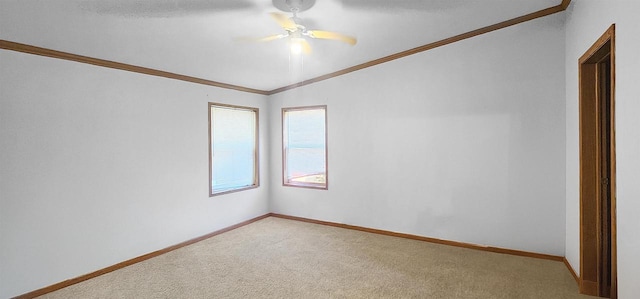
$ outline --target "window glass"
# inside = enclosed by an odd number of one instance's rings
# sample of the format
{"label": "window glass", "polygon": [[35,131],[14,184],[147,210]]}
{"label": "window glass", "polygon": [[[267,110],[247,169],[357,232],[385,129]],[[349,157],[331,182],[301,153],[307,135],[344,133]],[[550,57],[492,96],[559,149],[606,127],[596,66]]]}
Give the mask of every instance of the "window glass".
{"label": "window glass", "polygon": [[258,170],[257,127],[258,109],[210,103],[210,196],[254,187],[258,187]]}
{"label": "window glass", "polygon": [[313,107],[283,108],[283,181],[285,185],[327,189],[327,162],[326,129],[326,106],[317,106]]}

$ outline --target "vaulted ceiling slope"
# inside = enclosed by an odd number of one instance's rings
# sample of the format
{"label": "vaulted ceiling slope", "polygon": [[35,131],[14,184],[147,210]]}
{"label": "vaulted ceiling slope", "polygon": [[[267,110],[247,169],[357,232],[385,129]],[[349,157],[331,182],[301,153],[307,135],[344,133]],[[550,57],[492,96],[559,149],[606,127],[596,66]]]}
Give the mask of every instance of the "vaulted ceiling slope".
{"label": "vaulted ceiling slope", "polygon": [[548,0],[398,0],[394,1],[372,0],[317,0],[313,7],[299,14],[306,26],[345,33],[359,38],[355,46],[333,41],[309,40],[314,52],[299,59],[291,54],[285,39],[264,43],[241,42],[238,38],[267,36],[284,32],[270,17],[269,12],[278,12],[271,0],[74,0],[50,1],[28,0],[2,0],[0,4],[0,48],[8,49],[73,60],[250,92],[269,94],[332,77],[536,18],[564,10],[570,1]]}

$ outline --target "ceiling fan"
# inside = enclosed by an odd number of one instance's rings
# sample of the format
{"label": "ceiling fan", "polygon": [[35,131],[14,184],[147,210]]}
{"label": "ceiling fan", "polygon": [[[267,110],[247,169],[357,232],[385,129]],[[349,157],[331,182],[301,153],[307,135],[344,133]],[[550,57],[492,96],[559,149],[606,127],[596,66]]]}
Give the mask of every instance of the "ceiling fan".
{"label": "ceiling fan", "polygon": [[285,14],[277,12],[270,13],[271,17],[285,30],[285,33],[273,35],[256,39],[256,41],[262,42],[266,42],[280,39],[289,38],[291,46],[291,51],[295,54],[303,53],[307,54],[311,53],[311,47],[305,38],[335,40],[343,42],[353,46],[357,43],[357,39],[354,37],[335,32],[320,30],[310,30],[305,27],[297,14],[310,8],[315,4],[315,0],[272,0],[275,7],[282,11],[292,13],[291,18]]}

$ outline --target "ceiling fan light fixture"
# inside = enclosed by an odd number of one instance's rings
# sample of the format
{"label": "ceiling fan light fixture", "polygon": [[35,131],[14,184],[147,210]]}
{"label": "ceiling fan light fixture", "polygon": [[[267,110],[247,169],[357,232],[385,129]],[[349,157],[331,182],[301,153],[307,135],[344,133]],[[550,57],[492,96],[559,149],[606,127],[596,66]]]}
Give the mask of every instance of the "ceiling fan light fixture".
{"label": "ceiling fan light fixture", "polygon": [[299,55],[303,52],[303,48],[302,41],[300,38],[291,38],[290,45],[290,49],[291,53],[295,55]]}
{"label": "ceiling fan light fixture", "polygon": [[291,49],[291,53],[295,55],[300,55],[302,52],[302,46],[298,43],[292,43],[290,49]]}
{"label": "ceiling fan light fixture", "polygon": [[289,38],[289,45],[291,53],[296,55],[303,54],[308,55],[312,53],[312,50],[310,45],[306,39],[302,37],[297,37],[293,36]]}

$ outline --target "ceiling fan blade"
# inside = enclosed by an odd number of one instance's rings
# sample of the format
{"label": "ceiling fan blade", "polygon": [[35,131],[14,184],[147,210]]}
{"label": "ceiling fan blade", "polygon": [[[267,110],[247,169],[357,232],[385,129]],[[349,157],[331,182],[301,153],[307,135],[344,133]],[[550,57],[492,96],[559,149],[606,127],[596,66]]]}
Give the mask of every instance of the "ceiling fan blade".
{"label": "ceiling fan blade", "polygon": [[353,46],[357,43],[357,39],[354,37],[349,36],[334,32],[318,30],[309,30],[307,32],[310,37],[318,39],[325,39],[338,40],[349,44]]}
{"label": "ceiling fan blade", "polygon": [[261,42],[267,42],[275,40],[284,38],[288,36],[287,34],[276,34],[278,35],[273,35],[257,39],[256,40],[256,41]]}
{"label": "ceiling fan blade", "polygon": [[300,39],[300,43],[302,47],[302,52],[305,54],[310,54],[312,51],[310,44],[304,39]]}
{"label": "ceiling fan blade", "polygon": [[278,35],[273,35],[260,38],[244,37],[239,37],[234,39],[235,41],[242,42],[267,42],[275,40],[284,38],[288,36],[288,34],[276,34]]}
{"label": "ceiling fan blade", "polygon": [[297,24],[284,14],[275,12],[271,12],[270,14],[279,25],[286,30],[290,31],[294,31],[298,28]]}

